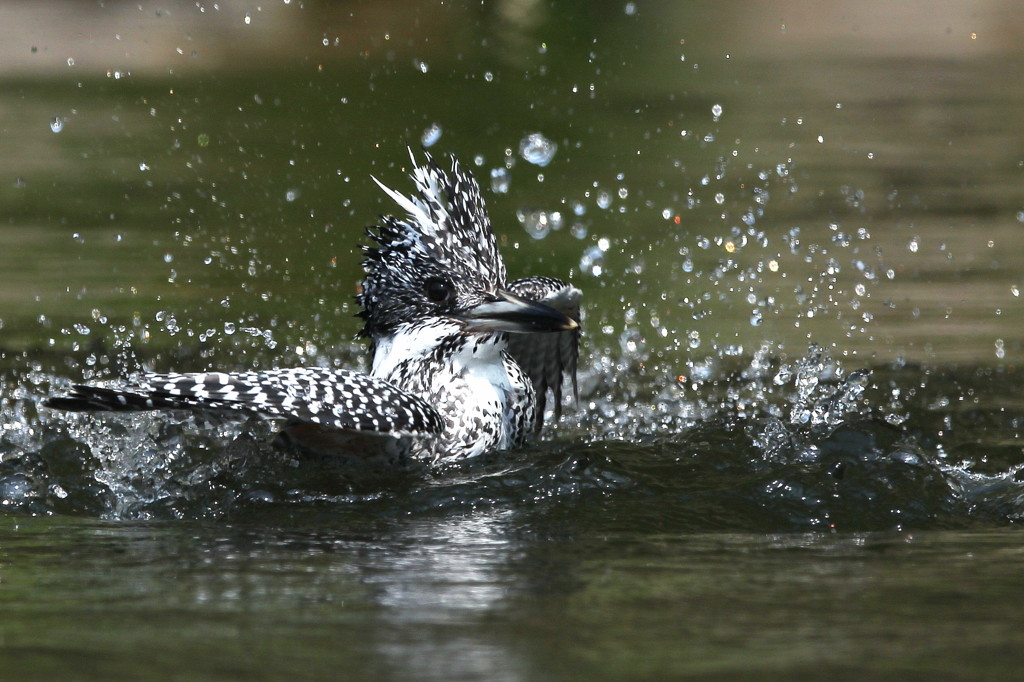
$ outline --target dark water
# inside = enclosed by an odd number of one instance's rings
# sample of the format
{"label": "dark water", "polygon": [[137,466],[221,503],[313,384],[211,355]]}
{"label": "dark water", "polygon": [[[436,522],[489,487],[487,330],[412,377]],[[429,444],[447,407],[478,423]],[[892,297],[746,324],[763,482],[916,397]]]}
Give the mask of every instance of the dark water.
{"label": "dark water", "polygon": [[[1024,401],[1021,396],[1024,245],[1021,18],[999,3],[870,5],[666,3],[549,4],[293,3],[10,5],[0,78],[0,219],[0,677],[7,679],[301,679],[1014,678],[1022,662],[1024,554],[1016,526],[1024,512]],[[212,423],[182,414],[95,418],[40,410],[38,401],[74,381],[115,378],[145,368],[187,370],[305,364],[363,366],[353,305],[363,227],[389,208],[369,176],[404,189],[405,145],[417,146],[434,124],[442,131],[433,153],[456,152],[481,180],[510,273],[568,276],[586,292],[580,399],[537,444],[441,470],[360,471],[275,450],[268,423]],[[538,131],[559,146],[547,167],[520,157],[519,141]]]}

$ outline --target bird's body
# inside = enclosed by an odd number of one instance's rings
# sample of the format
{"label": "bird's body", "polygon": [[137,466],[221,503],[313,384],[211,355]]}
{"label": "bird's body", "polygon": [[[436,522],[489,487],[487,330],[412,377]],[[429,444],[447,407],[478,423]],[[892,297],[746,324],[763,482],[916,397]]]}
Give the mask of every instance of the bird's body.
{"label": "bird's body", "polygon": [[540,425],[548,389],[560,405],[563,374],[575,381],[580,290],[550,277],[534,277],[508,282],[477,184],[453,157],[450,172],[443,171],[428,155],[426,163],[412,168],[418,195],[409,198],[378,183],[408,214],[406,218],[387,217],[371,236],[378,246],[366,249],[365,276],[359,300],[372,355],[371,373],[321,368],[278,369],[262,372],[145,375],[133,384],[116,388],[76,385],[67,396],[47,399],[46,406],[72,410],[113,410],[188,409],[224,411],[285,419],[282,438],[308,451],[396,460],[410,455],[435,462],[457,460],[492,450],[519,447]]}
{"label": "bird's body", "polygon": [[535,420],[535,392],[528,378],[505,350],[507,344],[504,334],[466,335],[456,324],[434,324],[403,329],[386,343],[377,345],[371,375],[384,379],[410,393],[422,397],[446,418],[447,426],[437,438],[420,442],[419,447],[430,451],[431,458],[444,458],[444,453],[457,452],[470,457],[491,449],[506,449],[522,445]]}

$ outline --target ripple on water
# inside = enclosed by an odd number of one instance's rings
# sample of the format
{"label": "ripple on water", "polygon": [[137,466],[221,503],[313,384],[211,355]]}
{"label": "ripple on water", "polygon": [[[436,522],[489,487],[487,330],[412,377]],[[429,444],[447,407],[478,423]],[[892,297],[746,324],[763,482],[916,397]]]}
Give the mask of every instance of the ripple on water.
{"label": "ripple on water", "polygon": [[[1017,480],[1024,463],[1019,447],[999,449],[999,443],[1013,442],[1024,416],[1005,408],[979,408],[964,416],[956,401],[942,399],[951,391],[970,391],[973,384],[1012,395],[1017,378],[1008,370],[967,371],[939,377],[919,368],[879,368],[872,372],[848,371],[817,348],[794,360],[781,359],[767,347],[668,381],[620,358],[593,358],[581,376],[580,409],[569,410],[548,438],[521,451],[492,454],[438,471],[416,466],[396,471],[366,470],[333,459],[311,460],[274,448],[272,425],[261,421],[209,423],[193,415],[144,413],[101,417],[34,411],[37,402],[57,379],[41,373],[8,379],[1,408],[4,428],[0,435],[0,505],[12,512],[32,514],[68,514],[114,518],[205,518],[289,515],[302,508],[385,516],[506,510],[546,528],[558,520],[612,530],[638,525],[663,532],[839,530],[843,531],[962,527],[970,524],[1013,522],[1024,513],[1024,484]],[[910,402],[913,388],[921,403]]]}

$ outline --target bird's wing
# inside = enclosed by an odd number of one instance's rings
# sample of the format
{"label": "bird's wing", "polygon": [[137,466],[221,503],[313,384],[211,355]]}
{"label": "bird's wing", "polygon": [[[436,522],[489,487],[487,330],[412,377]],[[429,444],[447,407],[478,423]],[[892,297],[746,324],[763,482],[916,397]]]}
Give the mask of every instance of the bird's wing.
{"label": "bird's wing", "polygon": [[[553,393],[556,417],[561,415],[563,377],[568,377],[571,382],[574,400],[579,398],[576,374],[579,351],[580,329],[570,331],[524,334],[509,334],[508,351],[530,378],[536,391],[538,407],[536,425],[537,431],[541,428],[549,390]],[[580,322],[580,290],[561,280],[548,277],[527,277],[510,282],[508,288],[513,294],[547,305]]]}
{"label": "bird's wing", "polygon": [[436,409],[424,400],[381,379],[351,370],[315,368],[297,368],[241,373],[148,374],[131,386],[119,389],[80,385],[73,386],[69,396],[48,398],[43,404],[51,408],[81,411],[96,410],[121,411],[184,408],[237,411],[287,419],[335,429],[394,435],[433,435],[443,432],[444,420]]}

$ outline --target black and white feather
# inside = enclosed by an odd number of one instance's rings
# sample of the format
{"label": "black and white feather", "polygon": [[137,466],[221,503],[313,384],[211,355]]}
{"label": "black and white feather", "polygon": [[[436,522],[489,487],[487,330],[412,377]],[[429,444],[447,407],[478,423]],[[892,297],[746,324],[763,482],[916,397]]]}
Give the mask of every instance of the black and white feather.
{"label": "black and white feather", "polygon": [[245,412],[315,424],[327,428],[396,435],[437,435],[443,431],[444,422],[437,410],[420,398],[399,389],[388,382],[351,369],[295,368],[257,372],[225,373],[147,374],[139,382],[115,389],[97,386],[74,385],[68,396],[49,398],[48,407],[76,411],[128,411],[162,409],[194,409]]}
{"label": "black and white feather", "polygon": [[[580,339],[580,328],[573,330],[540,334],[509,334],[508,351],[530,378],[536,391],[537,413],[535,430],[541,431],[549,390],[553,397],[555,418],[560,417],[562,404],[562,387],[566,380],[570,381],[574,401],[578,400],[577,367]],[[536,276],[515,280],[509,284],[509,290],[520,296],[549,306],[563,313],[571,319],[580,322],[580,302],[582,295],[580,290],[565,282],[551,277]]]}
{"label": "black and white feather", "polygon": [[65,396],[49,398],[44,404],[55,409],[124,411],[162,409],[207,410],[279,418],[286,422],[283,435],[298,446],[330,454],[371,441],[384,441],[386,452],[442,461],[474,456],[486,451],[520,446],[541,423],[549,392],[555,397],[556,415],[561,405],[563,380],[570,380],[575,397],[579,337],[580,290],[551,277],[530,277],[509,283],[478,185],[453,156],[447,172],[428,155],[421,165],[410,152],[415,193],[408,197],[375,181],[406,215],[382,218],[382,224],[369,232],[375,246],[365,248],[365,276],[359,296],[364,335],[370,339],[371,373],[319,368],[278,369],[261,372],[174,374],[147,374],[134,383],[117,387],[77,385]]}

